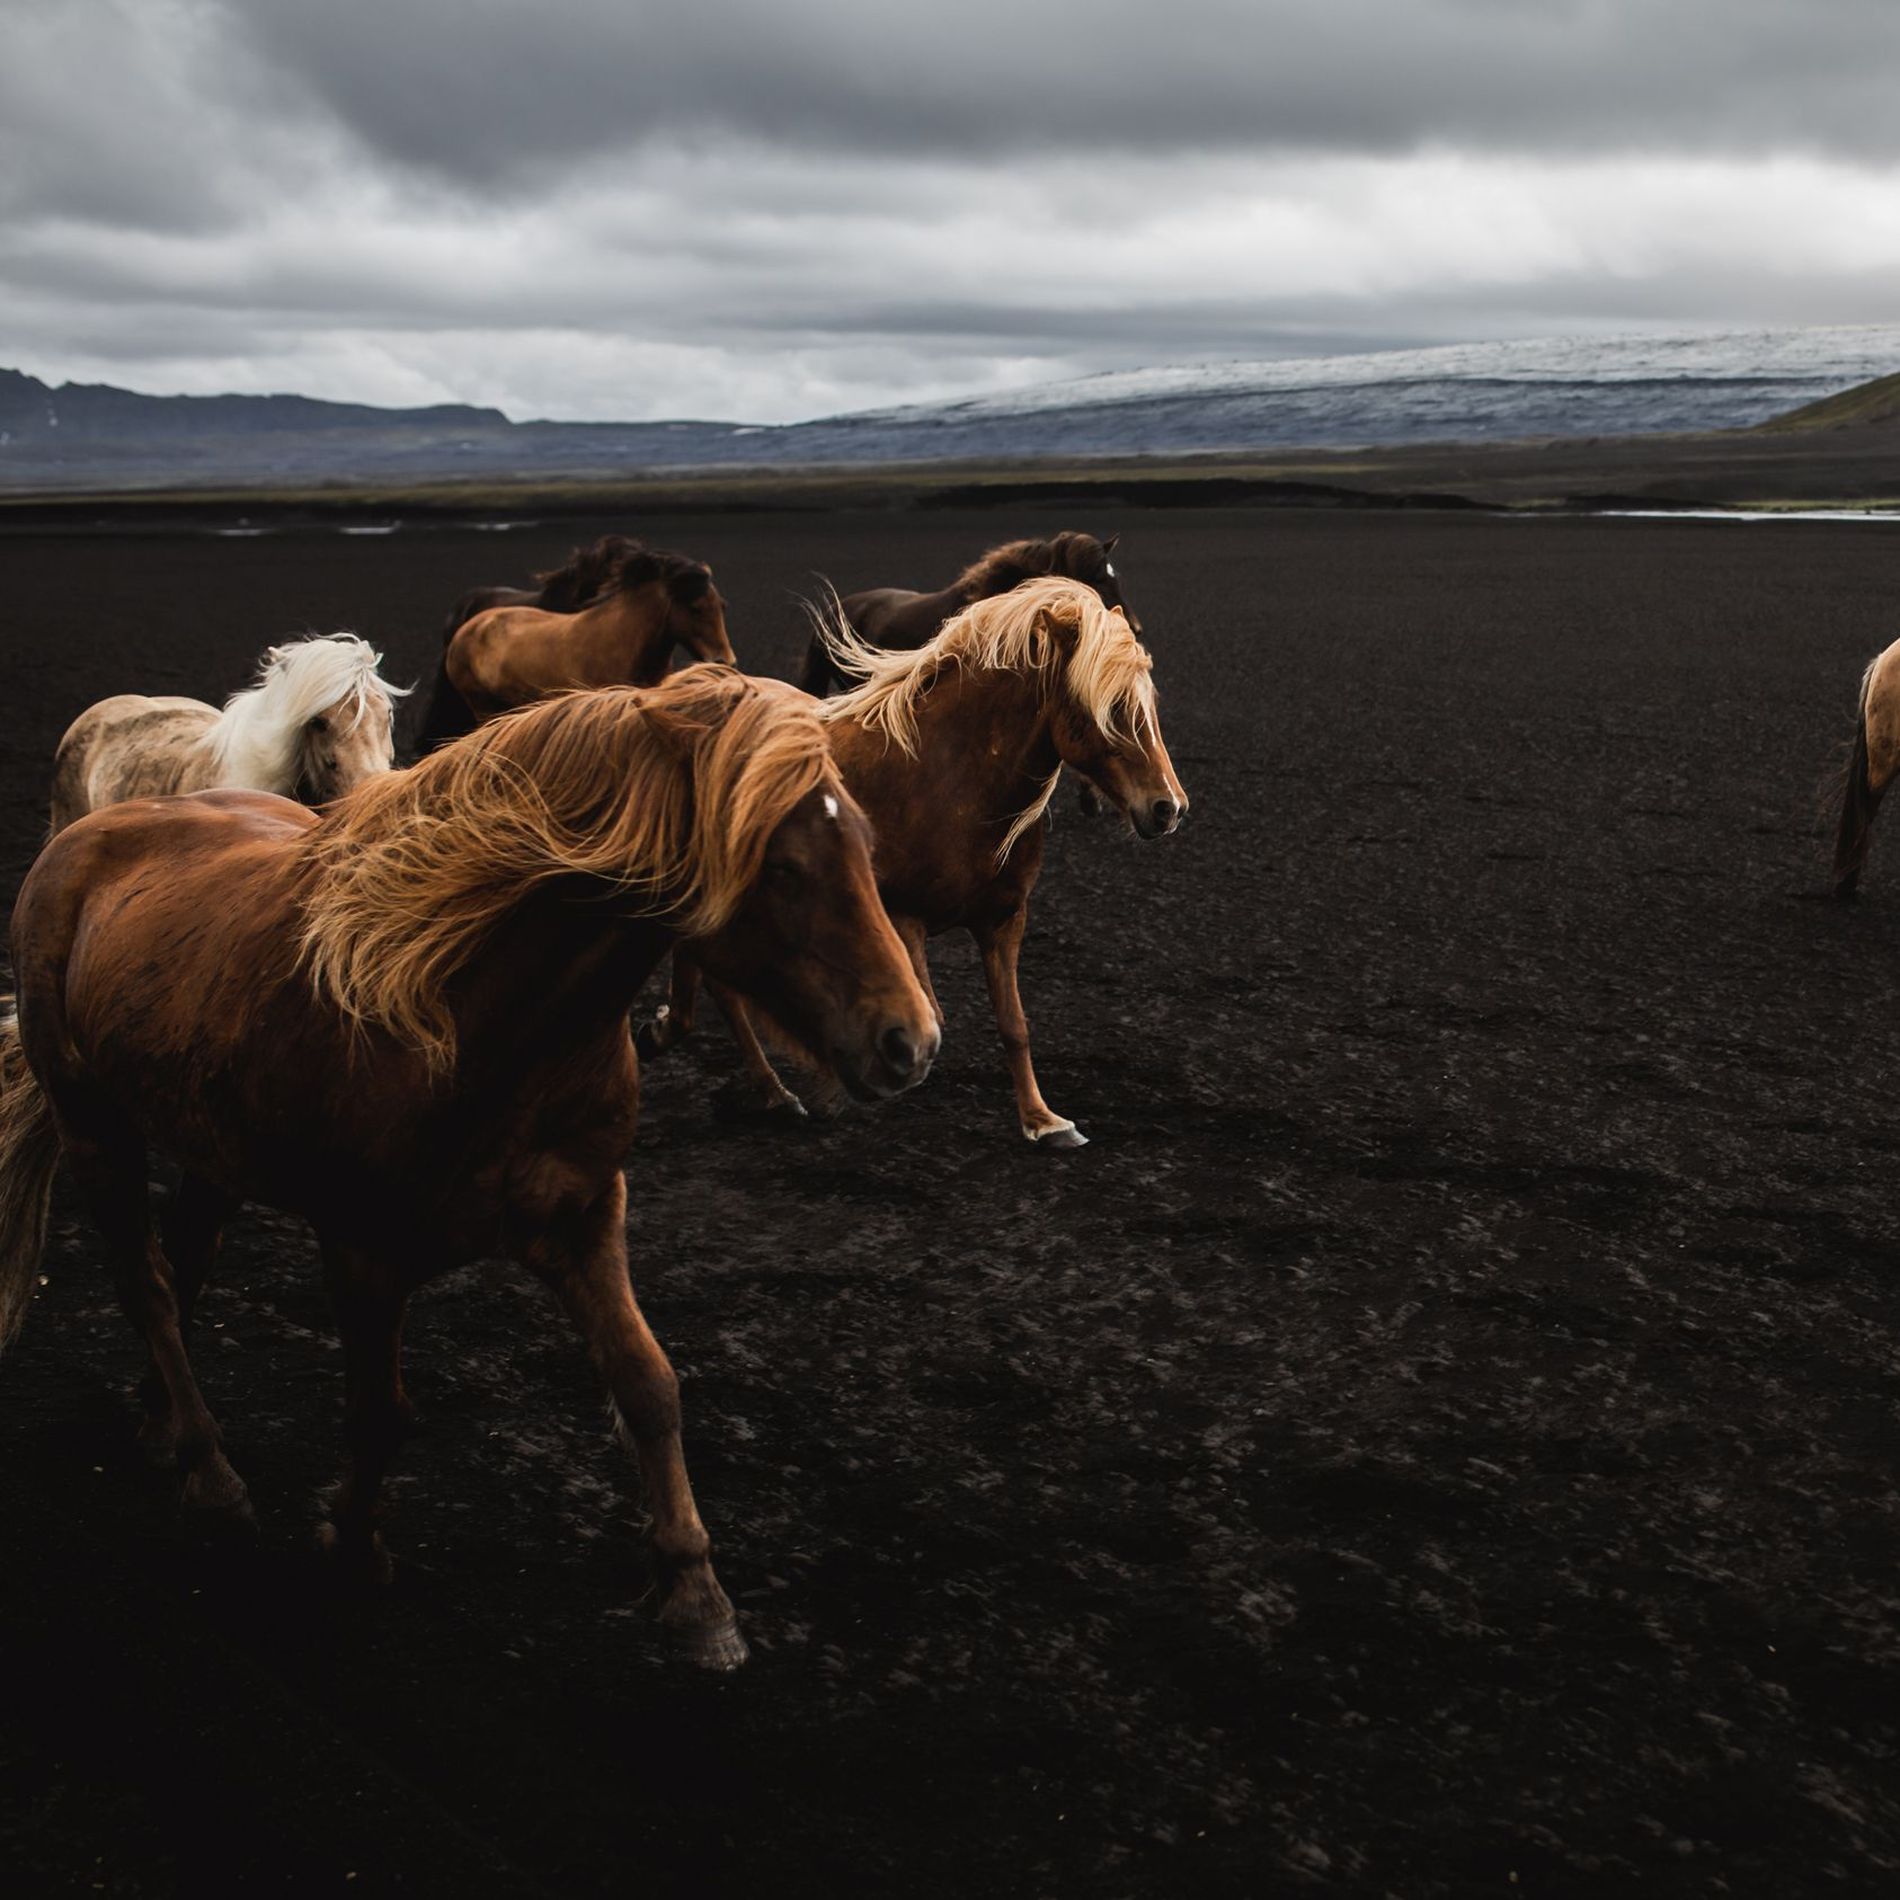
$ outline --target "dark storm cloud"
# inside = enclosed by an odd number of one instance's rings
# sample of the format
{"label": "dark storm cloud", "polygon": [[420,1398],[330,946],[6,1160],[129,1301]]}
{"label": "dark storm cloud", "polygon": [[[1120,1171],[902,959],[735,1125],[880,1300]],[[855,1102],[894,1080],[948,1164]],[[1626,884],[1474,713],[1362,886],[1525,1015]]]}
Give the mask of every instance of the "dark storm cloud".
{"label": "dark storm cloud", "polygon": [[934,6],[699,0],[0,0],[0,363],[162,389],[286,389],[369,401],[473,400],[524,414],[789,418],[1160,362],[1664,323],[1878,322],[1900,305],[1900,11],[1890,0],[1300,0],[957,0]]}
{"label": "dark storm cloud", "polygon": [[1024,150],[1302,149],[1392,154],[1424,145],[1569,153],[1624,149],[1738,154],[1785,148],[1882,158],[1900,150],[1900,8],[1885,0],[1234,0],[979,0],[928,9],[875,0],[750,0],[473,6],[466,0],[252,0],[235,16],[260,60],[305,87],[380,155],[457,180],[488,185],[661,137],[734,138],[820,150],[977,156]]}

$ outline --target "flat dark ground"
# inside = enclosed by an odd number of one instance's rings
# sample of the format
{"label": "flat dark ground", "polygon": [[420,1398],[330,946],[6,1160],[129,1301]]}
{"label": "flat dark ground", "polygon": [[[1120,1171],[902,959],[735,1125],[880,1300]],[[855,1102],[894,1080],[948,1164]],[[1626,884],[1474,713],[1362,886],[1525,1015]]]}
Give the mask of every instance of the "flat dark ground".
{"label": "flat dark ground", "polygon": [[[643,1620],[638,1526],[579,1346],[523,1278],[470,1269],[419,1303],[410,1376],[429,1429],[405,1457],[386,1600],[336,1602],[306,1551],[316,1492],[338,1459],[341,1376],[305,1232],[265,1213],[235,1226],[196,1355],[263,1518],[254,1550],[189,1547],[128,1448],[135,1358],[83,1221],[62,1201],[46,1290],[0,1374],[0,1855],[9,1891],[257,1891],[1074,1894],[1891,1893],[1900,1879],[1900,997],[1900,849],[1876,862],[1857,910],[1826,904],[1816,788],[1846,733],[1858,668],[1900,630],[1900,531],[1877,527],[1126,511],[1121,562],[1157,654],[1168,734],[1195,808],[1177,840],[1137,847],[1061,800],[1024,962],[1046,1093],[1094,1137],[1079,1154],[1036,1154],[1018,1139],[973,957],[945,945],[946,1057],[918,1097],[791,1136],[753,1131],[716,1113],[734,1061],[719,1031],[654,1072],[633,1179],[636,1284],[684,1374],[689,1457],[756,1659],[733,1680],[688,1678]],[[0,877],[10,893],[36,845],[52,748],[67,718],[110,691],[230,691],[267,637],[350,624],[384,644],[399,677],[432,665],[439,610],[466,585],[548,563],[576,533],[445,530],[424,534],[0,539],[6,702]],[[849,585],[946,576],[973,550],[1049,516],[672,519],[661,538],[714,560],[744,658],[785,671],[809,569]]]}

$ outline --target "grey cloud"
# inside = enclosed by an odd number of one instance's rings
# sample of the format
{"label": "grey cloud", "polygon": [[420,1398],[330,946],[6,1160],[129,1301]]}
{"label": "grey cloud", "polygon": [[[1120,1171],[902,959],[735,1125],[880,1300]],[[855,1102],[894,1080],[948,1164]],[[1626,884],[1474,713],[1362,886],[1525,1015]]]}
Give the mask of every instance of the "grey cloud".
{"label": "grey cloud", "polygon": [[986,156],[1024,150],[1302,149],[1390,153],[1424,146],[1569,152],[1614,149],[1738,153],[1787,148],[1880,158],[1900,151],[1900,11],[1884,0],[1667,0],[1197,0],[1174,6],[1143,0],[979,0],[928,10],[870,0],[649,1],[595,0],[471,9],[464,0],[251,1],[240,16],[254,48],[385,158],[471,186],[543,183],[551,170],[658,138],[757,140],[819,150]]}
{"label": "grey cloud", "polygon": [[[898,5],[478,0],[0,0],[0,362],[159,387],[272,387],[377,401],[450,396],[557,415],[723,414],[761,421],[1156,361],[1360,348],[1643,322],[1872,322],[1900,308],[1900,10],[1887,1],[1487,0],[1147,0],[973,1],[924,13]],[[1784,148],[1820,152],[1825,163],[1761,164]]]}

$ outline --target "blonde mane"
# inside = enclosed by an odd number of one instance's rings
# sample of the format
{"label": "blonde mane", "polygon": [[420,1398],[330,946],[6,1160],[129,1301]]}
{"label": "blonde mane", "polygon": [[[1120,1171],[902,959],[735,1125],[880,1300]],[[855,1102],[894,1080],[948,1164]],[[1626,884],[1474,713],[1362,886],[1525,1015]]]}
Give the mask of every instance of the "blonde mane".
{"label": "blonde mane", "polygon": [[495,719],[404,771],[368,780],[332,806],[309,837],[302,956],[316,985],[357,1027],[378,1026],[423,1052],[437,1069],[453,1062],[456,1035],[445,989],[502,918],[555,879],[582,877],[631,902],[632,913],[663,918],[684,936],[703,935],[723,925],[757,876],[769,835],[800,799],[835,776],[822,728],[811,706],[719,666],[693,666],[651,689],[609,688],[554,696]]}
{"label": "blonde mane", "polygon": [[[1137,738],[1156,723],[1151,657],[1133,634],[1120,610],[1106,608],[1091,586],[1054,576],[1024,582],[1009,592],[976,601],[951,619],[922,647],[911,650],[878,649],[853,631],[833,596],[827,604],[807,605],[812,622],[844,676],[859,683],[842,694],[819,703],[822,720],[852,719],[868,730],[880,731],[909,756],[916,756],[918,703],[933,681],[948,667],[1018,672],[1038,679],[1046,698],[1059,688],[1107,739]],[[1000,867],[1021,835],[1041,817],[1056,789],[1059,770],[1009,828],[996,861]]]}
{"label": "blonde mane", "polygon": [[412,689],[395,687],[380,676],[381,654],[354,633],[342,632],[289,642],[267,649],[255,684],[230,696],[205,739],[220,784],[288,794],[301,776],[310,720],[347,703],[350,728],[374,713],[387,723],[393,718],[394,702]]}
{"label": "blonde mane", "polygon": [[[1131,632],[1120,610],[1106,608],[1091,587],[1059,577],[1024,582],[1008,593],[979,600],[946,622],[932,640],[913,650],[884,650],[871,645],[852,629],[835,602],[807,608],[841,672],[858,683],[845,693],[819,703],[819,716],[826,721],[845,717],[885,734],[909,755],[915,756],[917,701],[946,667],[1019,672],[1039,679],[1047,696],[1060,683],[1080,711],[1108,738],[1132,738],[1155,721],[1151,657]],[[1059,628],[1075,635],[1070,646],[1059,637]]]}

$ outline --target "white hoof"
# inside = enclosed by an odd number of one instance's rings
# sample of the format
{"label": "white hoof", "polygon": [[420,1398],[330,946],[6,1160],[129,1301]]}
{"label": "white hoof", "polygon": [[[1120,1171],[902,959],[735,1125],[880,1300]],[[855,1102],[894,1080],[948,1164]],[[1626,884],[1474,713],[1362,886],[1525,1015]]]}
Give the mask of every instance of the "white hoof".
{"label": "white hoof", "polygon": [[1088,1138],[1071,1122],[1065,1122],[1041,1129],[1024,1128],[1023,1133],[1031,1143],[1043,1148],[1059,1150],[1075,1149],[1087,1145]]}

